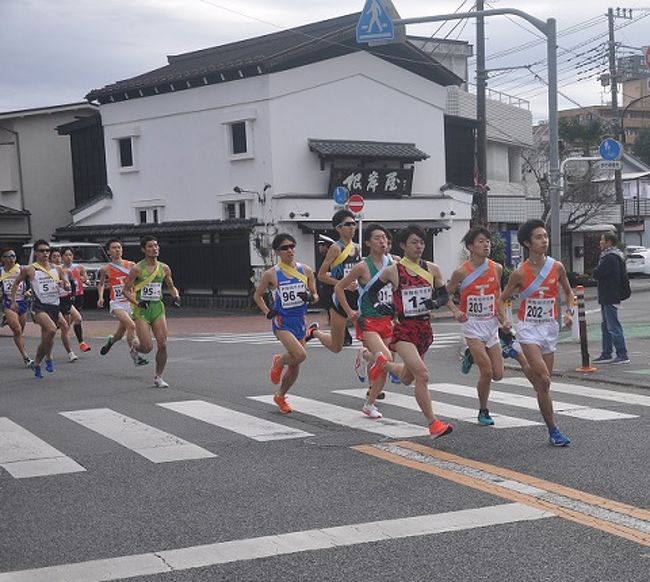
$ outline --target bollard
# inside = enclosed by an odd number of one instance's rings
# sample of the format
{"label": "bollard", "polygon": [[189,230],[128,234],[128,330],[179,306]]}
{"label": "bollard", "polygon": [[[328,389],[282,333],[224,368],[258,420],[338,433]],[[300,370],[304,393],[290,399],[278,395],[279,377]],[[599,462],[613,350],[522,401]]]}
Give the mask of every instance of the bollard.
{"label": "bollard", "polygon": [[[572,317],[571,334],[571,338],[573,342],[578,343],[580,342],[580,329],[579,322],[578,309],[576,308],[573,312]],[[578,297],[574,295],[574,305],[578,306]]]}
{"label": "bollard", "polygon": [[578,316],[582,363],[582,367],[576,368],[576,371],[583,372],[592,372],[598,370],[594,367],[590,366],[590,359],[588,349],[587,329],[585,308],[584,293],[584,286],[576,286],[576,292],[578,311]]}

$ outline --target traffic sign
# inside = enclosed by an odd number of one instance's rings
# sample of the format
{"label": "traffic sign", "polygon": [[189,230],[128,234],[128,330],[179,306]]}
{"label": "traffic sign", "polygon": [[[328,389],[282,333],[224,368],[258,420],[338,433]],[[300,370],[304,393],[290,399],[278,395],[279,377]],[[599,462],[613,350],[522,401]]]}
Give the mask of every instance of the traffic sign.
{"label": "traffic sign", "polygon": [[343,205],[347,202],[349,194],[348,189],[342,186],[338,186],[333,190],[332,194],[335,204],[339,205]]}
{"label": "traffic sign", "polygon": [[622,170],[622,165],[621,161],[613,160],[615,161],[603,160],[596,163],[597,168],[603,170]]}
{"label": "traffic sign", "polygon": [[365,4],[358,21],[356,29],[356,39],[357,43],[365,43],[382,40],[387,41],[395,40],[395,32],[392,19],[382,0],[366,0]]}
{"label": "traffic sign", "polygon": [[622,152],[622,148],[621,143],[616,140],[611,138],[607,138],[600,143],[599,150],[599,154],[604,160],[611,161],[620,159]]}
{"label": "traffic sign", "polygon": [[365,204],[364,198],[360,195],[351,195],[348,201],[348,207],[350,211],[354,213],[358,213],[362,211],[364,207],[364,202]]}
{"label": "traffic sign", "polygon": [[644,59],[646,67],[646,68],[650,69],[650,46],[644,46],[646,47],[642,47],[642,49],[644,53]]}

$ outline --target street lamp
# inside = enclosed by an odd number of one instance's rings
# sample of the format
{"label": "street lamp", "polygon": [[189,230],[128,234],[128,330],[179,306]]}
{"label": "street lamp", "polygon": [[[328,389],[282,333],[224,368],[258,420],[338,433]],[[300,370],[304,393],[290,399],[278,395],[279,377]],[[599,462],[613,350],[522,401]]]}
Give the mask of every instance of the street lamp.
{"label": "street lamp", "polygon": [[244,193],[248,193],[255,194],[257,198],[259,204],[264,205],[266,202],[266,191],[271,188],[271,184],[265,183],[262,193],[242,188],[239,186],[234,186],[233,191],[238,194]]}

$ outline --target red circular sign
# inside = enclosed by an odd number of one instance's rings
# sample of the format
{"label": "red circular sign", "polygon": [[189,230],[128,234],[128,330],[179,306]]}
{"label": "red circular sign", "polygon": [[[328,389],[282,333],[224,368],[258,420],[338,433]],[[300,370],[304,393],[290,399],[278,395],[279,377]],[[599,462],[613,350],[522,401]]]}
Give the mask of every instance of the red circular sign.
{"label": "red circular sign", "polygon": [[360,195],[355,194],[349,197],[348,202],[348,206],[349,210],[355,213],[358,213],[362,211],[364,207],[364,198]]}
{"label": "red circular sign", "polygon": [[646,46],[648,47],[644,47],[645,59],[645,63],[647,68],[650,69],[650,46]]}

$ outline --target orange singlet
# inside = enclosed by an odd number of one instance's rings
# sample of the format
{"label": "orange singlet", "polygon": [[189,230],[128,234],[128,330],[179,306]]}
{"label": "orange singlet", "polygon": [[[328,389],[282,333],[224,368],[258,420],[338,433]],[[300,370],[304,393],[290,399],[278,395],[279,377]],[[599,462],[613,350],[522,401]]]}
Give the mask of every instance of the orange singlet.
{"label": "orange singlet", "polygon": [[[521,302],[518,311],[518,320],[530,323],[546,323],[557,319],[559,313],[557,300],[559,291],[557,271],[557,261],[555,261],[549,273],[537,290]],[[530,286],[536,278],[528,261],[525,261],[523,265],[523,280],[520,293]]]}
{"label": "orange singlet", "polygon": [[127,301],[122,294],[124,286],[130,270],[133,267],[134,263],[127,260],[123,260],[121,265],[117,265],[113,263],[109,263],[106,268],[106,272],[110,291],[110,298],[112,301],[123,302]]}
{"label": "orange singlet", "polygon": [[[500,283],[494,261],[488,259],[488,267],[478,278],[463,288],[461,281],[460,304],[460,309],[470,317],[481,319],[493,318],[497,314],[496,305],[496,299],[500,293]],[[463,268],[469,276],[476,269],[470,261],[464,261]]]}

